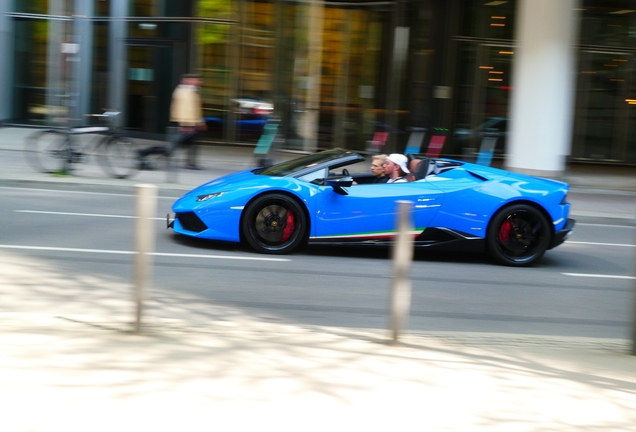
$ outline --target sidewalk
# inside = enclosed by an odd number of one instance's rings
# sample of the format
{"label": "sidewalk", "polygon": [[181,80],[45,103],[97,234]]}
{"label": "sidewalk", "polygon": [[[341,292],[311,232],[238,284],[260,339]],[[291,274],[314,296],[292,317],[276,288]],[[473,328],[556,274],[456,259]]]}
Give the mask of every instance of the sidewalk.
{"label": "sidewalk", "polygon": [[627,341],[460,333],[408,334],[399,347],[387,344],[388,332],[319,327],[267,320],[236,309],[206,303],[203,299],[153,289],[148,301],[143,336],[131,334],[134,311],[130,285],[102,278],[67,275],[46,262],[1,252],[0,293],[3,300],[0,309],[0,404],[3,412],[0,430],[9,432],[194,431],[319,431],[386,430],[465,431],[495,430],[510,431],[636,431],[636,357],[629,356]]}
{"label": "sidewalk", "polygon": [[[636,356],[629,356],[630,341],[622,340],[460,333],[407,333],[399,346],[388,345],[388,331],[312,326],[280,321],[165,290],[156,280],[146,302],[143,335],[133,335],[134,306],[130,282],[93,275],[69,274],[47,261],[1,250],[0,255],[0,395],[1,432],[224,431],[412,431],[584,431],[636,431]],[[130,190],[137,183],[156,183],[161,193],[175,196],[214,177],[251,166],[251,147],[207,146],[200,157],[205,171],[180,171],[176,182],[166,182],[165,171],[143,171],[133,180],[108,179],[94,163],[82,166],[77,176],[59,178],[36,173],[25,163],[21,150],[24,129],[0,129],[0,186],[23,185],[93,188],[102,191]],[[587,173],[568,175],[583,182],[573,193],[585,206],[576,210],[600,217],[633,217],[634,193],[623,187],[632,181],[631,174],[587,180]],[[611,200],[612,206],[597,203],[598,197]]]}

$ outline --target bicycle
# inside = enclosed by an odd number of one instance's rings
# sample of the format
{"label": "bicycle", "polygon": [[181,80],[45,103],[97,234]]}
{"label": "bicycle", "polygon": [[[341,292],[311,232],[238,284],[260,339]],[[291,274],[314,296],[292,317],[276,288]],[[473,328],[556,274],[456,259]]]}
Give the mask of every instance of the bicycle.
{"label": "bicycle", "polygon": [[[108,110],[101,114],[90,114],[86,116],[98,118],[104,122],[105,126],[92,126],[51,128],[39,131],[27,137],[25,145],[27,159],[33,168],[43,173],[50,173],[68,174],[72,169],[72,164],[86,163],[90,154],[95,155],[99,166],[110,176],[121,179],[130,177],[138,172],[137,147],[134,141],[124,135],[122,131],[114,125],[114,120],[121,112],[114,110]],[[78,135],[84,134],[99,134],[99,139],[85,144],[78,143]],[[89,148],[93,144],[93,151]]]}

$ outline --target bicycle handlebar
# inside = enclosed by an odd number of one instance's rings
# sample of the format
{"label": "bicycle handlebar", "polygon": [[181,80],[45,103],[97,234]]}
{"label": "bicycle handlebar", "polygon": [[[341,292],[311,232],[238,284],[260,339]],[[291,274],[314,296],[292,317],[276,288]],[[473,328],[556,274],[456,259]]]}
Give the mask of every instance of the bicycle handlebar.
{"label": "bicycle handlebar", "polygon": [[84,115],[90,117],[107,118],[111,118],[116,116],[120,114],[120,111],[113,110],[111,111],[105,111],[104,113],[100,114],[86,114]]}

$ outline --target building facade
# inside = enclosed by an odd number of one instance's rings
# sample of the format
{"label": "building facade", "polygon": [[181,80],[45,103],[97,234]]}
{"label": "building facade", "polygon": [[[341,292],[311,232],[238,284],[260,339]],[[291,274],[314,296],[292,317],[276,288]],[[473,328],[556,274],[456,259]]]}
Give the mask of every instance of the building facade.
{"label": "building facade", "polygon": [[413,127],[426,130],[421,147],[425,148],[433,135],[443,137],[442,156],[473,158],[488,137],[495,139],[495,156],[510,168],[541,173],[541,157],[524,167],[524,160],[533,160],[533,151],[558,161],[544,171],[559,171],[567,161],[636,165],[636,77],[633,73],[636,49],[636,10],[631,10],[629,0],[416,0],[367,1],[279,0],[9,0],[0,5],[0,55],[4,66],[0,72],[0,117],[24,125],[47,125],[73,118],[85,123],[83,114],[114,108],[122,111],[122,125],[136,134],[160,137],[167,131],[170,96],[182,73],[200,73],[204,79],[202,93],[206,118],[214,125],[203,139],[211,141],[254,143],[258,138],[263,115],[237,106],[237,99],[250,99],[272,103],[288,148],[310,151],[338,146],[361,151],[377,130],[389,131],[387,150],[404,151]]}

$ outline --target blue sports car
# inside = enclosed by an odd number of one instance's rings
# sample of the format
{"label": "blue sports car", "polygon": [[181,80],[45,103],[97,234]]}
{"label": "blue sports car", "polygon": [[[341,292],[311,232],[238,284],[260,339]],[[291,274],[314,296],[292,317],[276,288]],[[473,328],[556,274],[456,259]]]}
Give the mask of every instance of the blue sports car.
{"label": "blue sports car", "polygon": [[412,159],[420,159],[413,182],[375,185],[371,173],[350,173],[347,168],[364,161],[364,157],[356,152],[339,149],[332,149],[274,165],[230,174],[201,185],[178,199],[173,205],[174,219],[168,214],[168,224],[176,233],[197,238],[231,242],[246,242],[258,252],[279,254],[288,253],[303,244],[352,245],[388,245],[396,238],[397,200],[412,201],[412,221],[415,247],[487,251],[498,263],[513,266],[526,266],[536,263],[546,251],[562,243],[574,228],[574,221],[568,218],[570,206],[567,200],[569,185],[563,182],[533,177],[451,159],[431,159],[418,155],[408,155]]}

